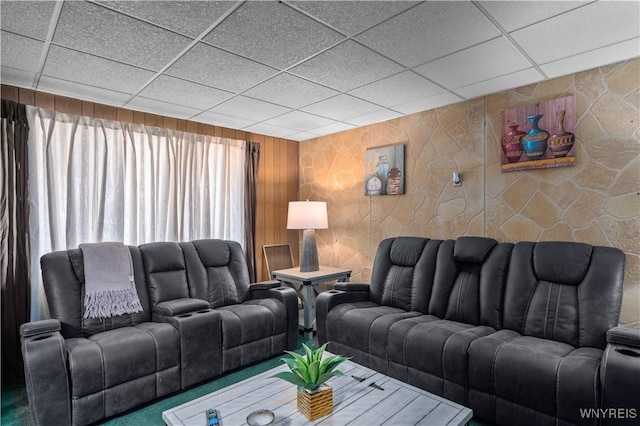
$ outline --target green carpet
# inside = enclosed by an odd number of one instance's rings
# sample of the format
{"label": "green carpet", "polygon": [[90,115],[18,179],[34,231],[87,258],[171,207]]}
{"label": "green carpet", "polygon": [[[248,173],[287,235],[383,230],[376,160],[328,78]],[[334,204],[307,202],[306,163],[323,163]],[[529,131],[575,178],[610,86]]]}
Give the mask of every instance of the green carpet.
{"label": "green carpet", "polygon": [[[136,426],[140,425],[149,426],[164,426],[161,413],[176,406],[218,390],[275,367],[281,365],[280,356],[268,360],[231,373],[214,380],[151,403],[111,419],[101,424],[113,426]],[[3,383],[2,388],[0,422],[3,426],[27,426],[31,424],[24,381],[19,383]],[[313,342],[305,341],[300,338],[296,352],[302,353],[302,342],[309,344]],[[470,426],[487,426],[487,424],[474,420],[469,423]]]}

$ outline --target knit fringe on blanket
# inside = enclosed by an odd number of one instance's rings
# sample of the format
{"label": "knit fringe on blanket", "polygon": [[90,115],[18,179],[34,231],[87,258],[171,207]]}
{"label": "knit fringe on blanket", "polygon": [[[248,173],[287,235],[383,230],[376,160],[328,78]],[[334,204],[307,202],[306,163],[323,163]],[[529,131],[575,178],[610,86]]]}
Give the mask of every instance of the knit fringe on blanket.
{"label": "knit fringe on blanket", "polygon": [[85,295],[84,303],[85,307],[84,314],[84,318],[104,318],[143,311],[143,309],[135,289],[118,289],[91,293]]}

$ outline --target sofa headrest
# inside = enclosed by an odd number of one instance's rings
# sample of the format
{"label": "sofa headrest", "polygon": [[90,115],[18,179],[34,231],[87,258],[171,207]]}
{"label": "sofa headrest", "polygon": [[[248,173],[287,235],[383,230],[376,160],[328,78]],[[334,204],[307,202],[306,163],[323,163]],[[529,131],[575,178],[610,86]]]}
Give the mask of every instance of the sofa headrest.
{"label": "sofa headrest", "polygon": [[416,265],[421,256],[425,246],[428,240],[424,238],[410,237],[396,237],[393,241],[390,251],[389,258],[393,265],[412,267]]}
{"label": "sofa headrest", "polygon": [[230,259],[231,258],[230,249],[227,241],[216,239],[208,239],[206,240],[197,240],[192,242],[197,251],[201,261],[205,267],[220,267],[229,265]]}
{"label": "sofa headrest", "polygon": [[498,244],[496,240],[490,238],[480,237],[460,237],[455,241],[454,252],[454,260],[460,262],[482,263],[487,256],[496,245]]}
{"label": "sofa headrest", "polygon": [[538,279],[553,283],[572,285],[579,285],[583,280],[587,272],[593,250],[593,246],[587,244],[572,242],[540,242],[535,245],[533,252],[533,264],[535,273]]}
{"label": "sofa headrest", "polygon": [[156,242],[140,245],[139,247],[143,255],[146,271],[148,273],[154,273],[181,270],[185,270],[186,268],[182,251],[178,244],[174,242]]}

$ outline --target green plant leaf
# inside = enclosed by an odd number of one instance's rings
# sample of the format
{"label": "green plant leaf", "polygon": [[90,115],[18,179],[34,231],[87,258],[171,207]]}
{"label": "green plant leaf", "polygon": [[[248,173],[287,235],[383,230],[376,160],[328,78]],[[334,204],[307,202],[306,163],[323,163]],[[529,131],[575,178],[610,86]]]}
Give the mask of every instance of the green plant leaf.
{"label": "green plant leaf", "polygon": [[317,384],[317,381],[319,377],[319,364],[321,364],[317,361],[313,361],[310,365],[309,368],[309,374],[310,378],[309,383]]}
{"label": "green plant leaf", "polygon": [[298,375],[291,372],[280,372],[270,377],[277,378],[279,378],[289,382],[299,387],[305,385],[305,382]]}
{"label": "green plant leaf", "polygon": [[316,383],[320,386],[321,385],[331,378],[337,376],[344,376],[344,372],[343,374],[342,372],[337,370],[332,372],[321,375]]}
{"label": "green plant leaf", "polygon": [[298,361],[301,365],[302,366],[308,367],[308,363],[305,357],[298,354],[294,352],[286,351],[289,354]]}
{"label": "green plant leaf", "polygon": [[304,367],[297,367],[292,371],[297,374],[298,374],[305,383],[311,383],[311,379],[308,368]]}
{"label": "green plant leaf", "polygon": [[285,363],[286,363],[289,368],[289,369],[293,370],[301,365],[300,364],[296,359],[286,358],[282,358],[281,360]]}
{"label": "green plant leaf", "polygon": [[322,360],[322,364],[320,370],[323,372],[320,374],[328,373],[334,370],[338,365],[347,360],[348,360],[348,358],[341,356],[332,356],[326,358]]}
{"label": "green plant leaf", "polygon": [[306,354],[307,360],[308,360],[308,364],[311,364],[313,361],[313,352],[307,345],[303,343],[302,345]]}
{"label": "green plant leaf", "polygon": [[320,361],[327,345],[327,343],[326,343],[323,345],[314,352],[314,361]]}

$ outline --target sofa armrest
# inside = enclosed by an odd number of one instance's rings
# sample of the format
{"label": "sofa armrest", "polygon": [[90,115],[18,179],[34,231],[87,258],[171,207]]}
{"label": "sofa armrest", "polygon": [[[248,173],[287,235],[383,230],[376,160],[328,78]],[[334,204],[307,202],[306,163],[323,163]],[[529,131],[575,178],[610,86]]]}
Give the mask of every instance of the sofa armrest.
{"label": "sofa armrest", "polygon": [[271,286],[268,282],[265,288],[261,283],[251,284],[251,299],[258,299],[273,298],[280,301],[284,304],[287,314],[287,341],[286,345],[288,350],[295,350],[297,345],[298,333],[298,325],[299,321],[298,314],[298,299],[296,291],[290,287],[284,286],[277,281],[277,286]]}
{"label": "sofa armrest", "polygon": [[209,303],[206,301],[201,299],[187,298],[182,298],[161,302],[153,307],[153,314],[165,316],[174,316],[209,308]]}
{"label": "sofa armrest", "polygon": [[318,341],[320,345],[327,343],[328,340],[326,323],[328,314],[332,308],[340,304],[360,302],[369,300],[369,286],[365,284],[364,285],[351,283],[351,288],[347,291],[334,288],[334,289],[319,294],[316,300],[316,321]]}
{"label": "sofa armrest", "polygon": [[29,322],[25,323],[20,326],[20,335],[23,337],[29,337],[41,334],[45,334],[55,332],[59,332],[61,329],[61,324],[59,320],[55,319],[49,319],[45,320]]}
{"label": "sofa armrest", "polygon": [[282,286],[282,282],[275,280],[271,280],[269,281],[265,281],[253,283],[249,286],[251,291],[260,290],[264,290],[276,288]]}
{"label": "sofa armrest", "polygon": [[627,346],[635,348],[640,348],[640,329],[635,329],[624,327],[614,327],[607,331],[606,338],[608,343],[611,344]]}
{"label": "sofa armrest", "polygon": [[54,319],[25,323],[20,326],[21,344],[24,365],[26,390],[28,396],[30,412],[35,425],[43,425],[50,424],[54,418],[56,424],[71,424],[71,412],[70,395],[66,363],[66,353],[64,339],[60,332],[61,325],[60,321]]}
{"label": "sofa armrest", "polygon": [[602,387],[601,408],[607,410],[615,410],[616,416],[606,416],[601,423],[602,426],[613,425],[636,425],[640,415],[640,330],[621,327],[614,327],[607,332],[607,338],[608,344],[604,351],[600,369]]}
{"label": "sofa armrest", "polygon": [[369,291],[370,287],[371,286],[367,283],[344,282],[338,282],[334,284],[333,289],[337,290],[348,291]]}

